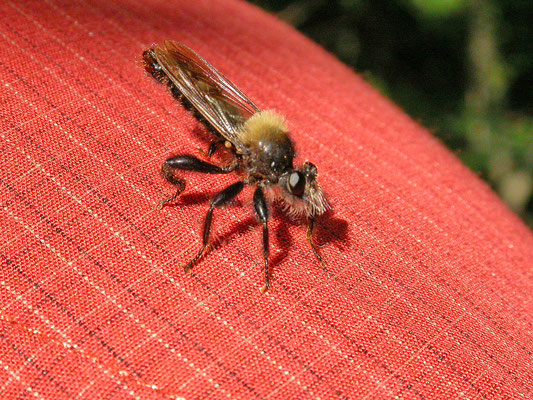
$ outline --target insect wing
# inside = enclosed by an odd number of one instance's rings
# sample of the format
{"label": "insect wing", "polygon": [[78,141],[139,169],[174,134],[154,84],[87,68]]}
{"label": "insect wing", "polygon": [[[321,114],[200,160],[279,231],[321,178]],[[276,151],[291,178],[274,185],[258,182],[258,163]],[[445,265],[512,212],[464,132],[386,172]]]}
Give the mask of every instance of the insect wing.
{"label": "insect wing", "polygon": [[241,126],[246,120],[259,111],[258,107],[232,83],[205,60],[185,45],[172,41],[166,41],[164,46],[154,46],[156,59],[167,75],[179,90],[202,115],[222,136],[233,144],[237,149],[242,150],[243,146],[237,134]]}

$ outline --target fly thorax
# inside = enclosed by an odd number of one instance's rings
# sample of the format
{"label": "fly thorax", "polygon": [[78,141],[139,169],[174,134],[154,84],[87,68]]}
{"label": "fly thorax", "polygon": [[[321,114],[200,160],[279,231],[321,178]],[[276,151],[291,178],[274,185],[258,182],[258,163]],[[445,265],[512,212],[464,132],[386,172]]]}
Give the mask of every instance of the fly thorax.
{"label": "fly thorax", "polygon": [[260,174],[265,176],[274,177],[291,168],[294,156],[294,147],[288,135],[289,132],[285,120],[277,114],[271,111],[263,111],[255,114],[245,122],[240,137],[242,142],[250,151],[251,161],[255,170]]}

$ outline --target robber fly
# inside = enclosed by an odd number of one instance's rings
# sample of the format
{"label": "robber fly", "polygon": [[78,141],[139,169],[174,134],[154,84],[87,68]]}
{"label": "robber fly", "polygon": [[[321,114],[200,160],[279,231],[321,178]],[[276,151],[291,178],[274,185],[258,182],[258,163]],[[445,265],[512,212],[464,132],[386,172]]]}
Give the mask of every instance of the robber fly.
{"label": "robber fly", "polygon": [[178,188],[173,195],[159,203],[159,208],[176,199],[185,188],[185,180],[176,174],[177,169],[212,174],[238,173],[243,179],[229,186],[213,198],[204,223],[203,244],[194,258],[183,267],[188,273],[204,252],[208,243],[212,218],[214,209],[230,202],[242,191],[245,185],[255,185],[254,206],[257,217],[263,228],[263,252],[265,267],[265,281],[262,292],[270,288],[269,261],[269,234],[268,230],[269,208],[267,200],[280,200],[290,214],[304,216],[309,219],[307,238],[313,252],[320,262],[325,263],[314,246],[312,239],[315,218],[325,212],[329,206],[317,182],[317,169],[313,163],[306,162],[299,168],[292,167],[295,152],[284,117],[272,111],[262,111],[231,82],[195,52],[184,45],[174,41],[166,41],[164,45],[154,45],[143,53],[145,68],[155,79],[168,86],[172,94],[194,113],[215,136],[206,154],[208,159],[221,145],[229,150],[231,158],[227,165],[221,166],[206,162],[188,154],[170,157],[162,164],[162,176]]}

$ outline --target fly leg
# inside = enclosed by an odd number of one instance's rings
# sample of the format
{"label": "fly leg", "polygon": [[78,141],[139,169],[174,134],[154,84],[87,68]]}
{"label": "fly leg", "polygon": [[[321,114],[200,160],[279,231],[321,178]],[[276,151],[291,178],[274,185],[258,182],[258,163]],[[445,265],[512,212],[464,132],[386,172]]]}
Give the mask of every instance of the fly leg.
{"label": "fly leg", "polygon": [[307,240],[314,254],[319,261],[324,265],[326,265],[326,263],[324,259],[320,256],[316,248],[313,243],[312,239],[312,235],[314,230],[314,227],[315,219],[311,217],[307,232]]}
{"label": "fly leg", "polygon": [[209,146],[207,152],[202,149],[203,148],[198,147],[198,152],[208,159],[211,158],[220,147],[221,145],[225,143],[225,140],[222,140],[218,139],[213,141],[212,141]]}
{"label": "fly leg", "polygon": [[231,201],[241,192],[244,187],[244,182],[238,182],[231,185],[225,189],[221,192],[212,200],[210,208],[207,213],[206,218],[204,223],[203,242],[202,247],[194,258],[188,263],[184,267],[185,271],[189,273],[193,266],[202,255],[208,243],[211,225],[212,218],[214,209],[223,205]]}
{"label": "fly leg", "polygon": [[177,187],[176,192],[171,196],[163,200],[158,203],[158,209],[163,208],[165,204],[174,201],[185,188],[185,180],[175,176],[175,171],[180,170],[191,171],[212,174],[222,174],[229,173],[235,170],[237,164],[231,164],[226,167],[220,167],[203,161],[191,155],[178,155],[168,159],[162,164],[161,172],[164,178],[169,182]]}
{"label": "fly leg", "polygon": [[265,265],[265,281],[264,286],[259,290],[263,293],[267,291],[270,287],[269,260],[269,238],[268,225],[267,225],[269,216],[268,207],[262,188],[258,186],[254,194],[254,204],[255,210],[259,220],[262,224],[263,228],[263,254]]}

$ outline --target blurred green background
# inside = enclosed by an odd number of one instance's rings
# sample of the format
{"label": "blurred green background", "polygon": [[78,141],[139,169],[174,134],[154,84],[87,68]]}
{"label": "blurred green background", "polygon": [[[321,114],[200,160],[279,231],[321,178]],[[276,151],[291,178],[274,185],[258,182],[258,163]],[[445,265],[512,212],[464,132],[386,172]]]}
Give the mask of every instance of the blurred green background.
{"label": "blurred green background", "polygon": [[360,73],[373,85],[433,132],[473,170],[486,180],[509,206],[533,228],[533,0],[388,0],[252,0],[251,2],[275,14],[333,53]]}

